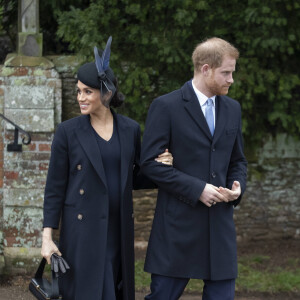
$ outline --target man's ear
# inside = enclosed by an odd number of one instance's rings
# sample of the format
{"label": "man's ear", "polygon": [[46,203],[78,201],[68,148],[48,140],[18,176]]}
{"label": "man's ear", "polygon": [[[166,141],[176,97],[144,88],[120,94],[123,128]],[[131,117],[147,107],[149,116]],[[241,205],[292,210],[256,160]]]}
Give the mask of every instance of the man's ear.
{"label": "man's ear", "polygon": [[211,68],[208,64],[204,64],[201,68],[201,71],[204,76],[208,76],[210,74]]}

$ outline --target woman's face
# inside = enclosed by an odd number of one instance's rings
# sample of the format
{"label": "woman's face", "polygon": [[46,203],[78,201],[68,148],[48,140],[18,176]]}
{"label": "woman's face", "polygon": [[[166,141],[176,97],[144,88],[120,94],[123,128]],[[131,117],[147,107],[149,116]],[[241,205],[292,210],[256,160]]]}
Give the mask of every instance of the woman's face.
{"label": "woman's face", "polygon": [[100,96],[100,91],[101,90],[92,88],[84,84],[80,81],[78,79],[77,88],[77,100],[79,104],[81,112],[81,114],[87,115],[89,114],[93,114],[104,109],[105,108],[101,101]]}

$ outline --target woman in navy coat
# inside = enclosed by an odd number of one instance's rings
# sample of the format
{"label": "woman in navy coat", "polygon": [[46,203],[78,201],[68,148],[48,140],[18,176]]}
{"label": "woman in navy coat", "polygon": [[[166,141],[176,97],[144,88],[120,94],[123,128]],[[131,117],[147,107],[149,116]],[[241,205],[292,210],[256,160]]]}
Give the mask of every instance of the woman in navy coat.
{"label": "woman in navy coat", "polygon": [[[77,87],[78,93],[77,97],[82,115],[62,123],[58,127],[52,144],[51,155],[45,192],[42,255],[50,262],[51,254],[56,253],[63,256],[71,267],[60,279],[60,292],[65,300],[110,300],[119,299],[134,300],[134,227],[132,193],[132,189],[153,187],[152,183],[145,178],[139,175],[140,137],[140,127],[136,122],[111,110],[110,106],[118,107],[125,97],[117,91],[117,84],[116,79],[109,65],[110,38],[101,58],[95,48],[96,62],[88,63],[80,67],[77,75],[78,79]],[[59,250],[52,240],[52,230],[58,227],[61,219]],[[168,164],[172,159],[169,153],[165,153],[158,157],[158,161]]]}

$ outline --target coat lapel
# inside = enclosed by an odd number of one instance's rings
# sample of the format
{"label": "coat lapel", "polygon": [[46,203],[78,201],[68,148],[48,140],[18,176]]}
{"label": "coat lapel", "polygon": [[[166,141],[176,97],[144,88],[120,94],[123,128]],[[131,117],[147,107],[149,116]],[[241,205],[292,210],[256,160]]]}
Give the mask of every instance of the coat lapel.
{"label": "coat lapel", "polygon": [[130,148],[131,150],[134,145],[133,146],[134,141],[130,138],[130,131],[128,130],[128,126],[126,122],[118,115],[112,111],[115,119],[116,121],[119,138],[120,145],[121,161],[121,174],[120,178],[121,182],[121,187],[122,195],[125,189],[127,180],[129,167],[128,165],[130,161],[132,151],[131,153]]}
{"label": "coat lapel", "polygon": [[196,95],[192,87],[191,82],[191,81],[185,83],[183,87],[181,89],[183,97],[183,99],[185,102],[185,108],[192,118],[204,133],[211,141],[213,137],[211,134],[205,118]]}
{"label": "coat lapel", "polygon": [[219,139],[223,132],[226,127],[227,122],[228,110],[228,106],[226,102],[226,99],[222,96],[217,96],[216,99],[216,122],[214,135],[213,139],[215,143],[218,139]]}
{"label": "coat lapel", "polygon": [[101,154],[95,137],[93,131],[92,127],[90,123],[90,119],[88,115],[84,115],[80,117],[80,126],[76,131],[76,132],[79,142],[86,153],[87,156],[91,162],[101,180],[106,188],[107,189],[106,177],[105,174],[102,162]]}

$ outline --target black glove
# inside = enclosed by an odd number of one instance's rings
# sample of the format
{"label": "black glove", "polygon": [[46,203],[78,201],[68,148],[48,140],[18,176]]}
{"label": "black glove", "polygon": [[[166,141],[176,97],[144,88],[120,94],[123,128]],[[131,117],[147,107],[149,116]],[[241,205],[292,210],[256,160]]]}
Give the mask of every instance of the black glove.
{"label": "black glove", "polygon": [[71,268],[69,266],[68,264],[62,257],[55,253],[53,253],[51,257],[51,270],[55,272],[56,276],[58,277],[60,273],[66,273],[67,270]]}

